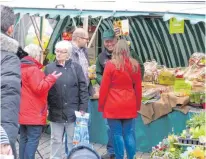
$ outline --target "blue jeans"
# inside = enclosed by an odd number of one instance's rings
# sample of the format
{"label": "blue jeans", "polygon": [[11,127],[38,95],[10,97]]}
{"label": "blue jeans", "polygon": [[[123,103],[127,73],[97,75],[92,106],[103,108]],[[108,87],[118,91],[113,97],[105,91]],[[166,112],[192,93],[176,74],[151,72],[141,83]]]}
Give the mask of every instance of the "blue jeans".
{"label": "blue jeans", "polygon": [[40,137],[42,133],[43,126],[31,125],[20,125],[20,142],[19,153],[20,159],[35,159],[35,154],[39,143]]}
{"label": "blue jeans", "polygon": [[134,127],[135,119],[108,119],[108,123],[111,130],[112,138],[113,139],[115,155],[116,159],[124,159],[124,146],[126,149],[127,155],[127,159],[133,159],[136,153],[136,143],[135,138]]}
{"label": "blue jeans", "polygon": [[107,129],[108,140],[107,147],[107,153],[111,155],[115,154],[114,149],[114,147],[112,137],[111,131],[109,126],[108,123],[107,119],[105,119],[105,122]]}

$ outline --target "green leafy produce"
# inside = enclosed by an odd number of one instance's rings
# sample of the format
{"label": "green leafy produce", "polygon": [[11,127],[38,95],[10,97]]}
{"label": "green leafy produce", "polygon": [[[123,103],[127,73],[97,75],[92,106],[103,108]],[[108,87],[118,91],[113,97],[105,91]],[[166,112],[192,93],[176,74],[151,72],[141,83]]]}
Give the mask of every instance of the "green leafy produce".
{"label": "green leafy produce", "polygon": [[203,125],[205,125],[206,121],[205,123],[205,112],[200,112],[202,113],[194,114],[191,119],[187,121],[187,127],[188,125],[191,129],[193,127],[194,128],[199,127]]}

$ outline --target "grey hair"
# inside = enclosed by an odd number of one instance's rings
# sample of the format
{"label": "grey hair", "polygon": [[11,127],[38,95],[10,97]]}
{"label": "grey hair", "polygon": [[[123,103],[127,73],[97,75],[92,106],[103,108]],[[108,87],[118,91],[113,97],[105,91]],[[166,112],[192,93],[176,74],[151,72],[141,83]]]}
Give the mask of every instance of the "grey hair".
{"label": "grey hair", "polygon": [[66,49],[68,53],[69,57],[71,54],[72,50],[72,46],[71,42],[64,40],[57,42],[55,46],[55,49]]}
{"label": "grey hair", "polygon": [[34,44],[30,44],[28,45],[24,48],[24,52],[25,50],[29,55],[30,56],[34,58],[39,57],[37,56],[41,56],[41,51],[42,51],[40,47],[38,45]]}
{"label": "grey hair", "polygon": [[73,41],[77,40],[78,37],[84,37],[89,33],[82,28],[76,28],[72,35],[72,39]]}
{"label": "grey hair", "polygon": [[11,8],[7,6],[1,5],[1,31],[5,33],[7,32],[10,26],[14,25],[16,17],[12,9],[13,8]]}

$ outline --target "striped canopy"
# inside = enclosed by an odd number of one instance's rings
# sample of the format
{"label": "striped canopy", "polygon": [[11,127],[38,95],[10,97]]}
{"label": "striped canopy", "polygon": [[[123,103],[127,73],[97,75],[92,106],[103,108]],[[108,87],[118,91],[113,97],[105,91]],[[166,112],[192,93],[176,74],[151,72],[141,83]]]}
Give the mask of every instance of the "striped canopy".
{"label": "striped canopy", "polygon": [[[165,65],[168,67],[172,67],[187,66],[189,57],[195,52],[205,52],[205,22],[200,22],[192,25],[189,21],[185,21],[185,26],[184,30],[185,30],[183,34],[169,34],[169,21],[165,21],[161,18],[151,18],[131,17],[127,17],[129,19],[130,29],[130,34],[126,39],[131,41],[131,46],[144,62],[148,60],[154,59],[161,65]],[[113,27],[112,23],[113,19],[104,19],[100,27],[101,34],[103,31]],[[123,17],[122,19],[126,19],[126,17]]]}

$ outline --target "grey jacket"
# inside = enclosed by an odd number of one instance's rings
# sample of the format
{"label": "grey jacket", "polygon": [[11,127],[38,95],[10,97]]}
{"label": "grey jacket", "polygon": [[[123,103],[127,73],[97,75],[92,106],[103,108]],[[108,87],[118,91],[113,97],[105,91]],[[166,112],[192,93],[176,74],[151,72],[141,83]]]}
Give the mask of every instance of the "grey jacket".
{"label": "grey jacket", "polygon": [[16,55],[18,48],[18,42],[6,35],[2,33],[0,33],[1,53],[1,123],[2,127],[3,127],[8,135],[12,147],[13,149],[13,145],[16,141],[16,140],[18,133],[18,117],[20,102],[21,77],[20,76],[21,72],[20,71],[20,61],[18,57]]}
{"label": "grey jacket", "polygon": [[58,64],[58,62],[54,62],[50,64],[47,65],[45,69],[45,73],[46,75],[50,74],[54,71],[57,71],[57,73],[62,72],[62,74],[50,90],[48,96],[49,119],[49,121],[56,122],[63,122],[61,123],[70,122],[74,122],[76,118],[75,117],[74,111],[78,111],[81,110],[86,112],[87,111],[88,103],[88,90],[87,85],[84,74],[80,65],[74,62],[73,63],[71,59],[67,61],[66,62],[64,67]]}
{"label": "grey jacket", "polygon": [[[78,52],[78,49],[77,48],[73,46],[72,49],[72,53],[70,58],[75,62],[79,64],[80,64],[79,61],[79,56],[77,52]],[[89,96],[93,96],[94,92],[91,81],[89,81],[88,90]],[[88,62],[89,65],[89,61],[88,50],[87,48],[82,48],[85,56]],[[85,67],[83,66],[82,66],[80,67]]]}

